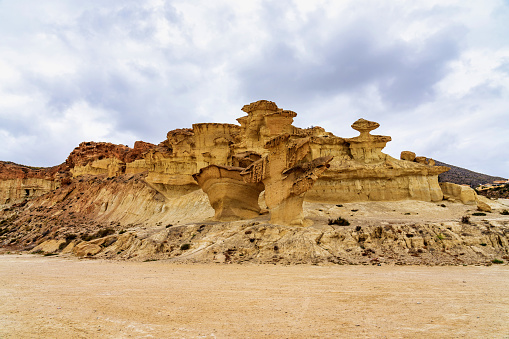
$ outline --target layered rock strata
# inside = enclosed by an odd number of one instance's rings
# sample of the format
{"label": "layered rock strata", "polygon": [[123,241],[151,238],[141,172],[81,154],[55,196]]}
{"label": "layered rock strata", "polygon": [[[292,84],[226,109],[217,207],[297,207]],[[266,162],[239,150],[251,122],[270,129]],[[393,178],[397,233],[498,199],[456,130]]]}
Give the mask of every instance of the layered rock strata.
{"label": "layered rock strata", "polygon": [[60,181],[54,179],[59,177],[59,167],[48,168],[42,169],[29,167],[8,162],[0,162],[0,205],[18,203],[26,199],[41,196],[57,188],[61,185]]}

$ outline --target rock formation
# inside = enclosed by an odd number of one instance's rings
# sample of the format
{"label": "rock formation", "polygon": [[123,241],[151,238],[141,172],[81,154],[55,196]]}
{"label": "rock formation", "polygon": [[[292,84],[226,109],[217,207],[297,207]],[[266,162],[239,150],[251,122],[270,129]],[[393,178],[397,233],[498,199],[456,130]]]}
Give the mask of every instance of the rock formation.
{"label": "rock formation", "polygon": [[126,163],[132,162],[143,158],[143,154],[154,147],[155,145],[141,141],[136,141],[133,148],[123,145],[116,145],[111,143],[101,142],[83,142],[71,152],[65,163],[74,177],[85,175],[107,175],[110,177],[118,176],[126,172]]}
{"label": "rock formation", "polygon": [[[438,174],[448,170],[448,167],[433,166],[423,163],[395,159],[383,153],[382,150],[391,139],[387,136],[371,135],[371,131],[379,127],[378,123],[360,119],[351,126],[361,133],[358,137],[345,139],[329,135],[312,137],[312,156],[334,155],[331,166],[317,182],[313,189],[306,196],[306,200],[317,202],[328,202],[332,203],[362,201],[384,201],[409,199],[427,201],[440,201],[443,197],[438,181]],[[415,155],[410,152],[404,154],[405,159],[412,159]]]}
{"label": "rock formation", "polygon": [[490,199],[483,196],[478,195],[475,190],[470,187],[466,185],[460,185],[452,183],[446,182],[441,182],[440,186],[444,194],[444,199],[452,201],[458,201],[466,205],[476,205],[479,210],[485,212],[491,212]]}
{"label": "rock formation", "polygon": [[[208,166],[215,165],[217,170],[233,173],[230,167],[244,168],[263,157],[276,159],[275,155],[270,155],[270,142],[304,142],[306,150],[306,161],[326,157],[333,157],[328,168],[319,165],[314,171],[320,169],[321,175],[305,194],[296,194],[307,201],[336,203],[358,201],[370,201],[410,199],[428,201],[440,201],[443,196],[436,176],[448,169],[444,166],[433,166],[433,161],[408,152],[401,156],[403,160],[395,159],[381,152],[391,137],[370,134],[380,124],[360,119],[351,126],[361,134],[356,137],[347,139],[336,136],[320,127],[301,129],[291,125],[297,113],[279,108],[274,102],[262,100],[244,106],[242,109],[247,115],[237,119],[240,125],[213,123],[194,124],[192,128],[178,129],[168,132],[166,140],[157,145],[137,141],[133,148],[108,143],[84,142],[71,153],[64,164],[43,179],[49,182],[28,183],[16,182],[3,182],[0,197],[4,203],[22,199],[26,191],[44,193],[60,185],[64,177],[101,176],[114,177],[144,173],[146,182],[167,198],[177,198],[201,188],[194,176]],[[289,162],[277,170],[286,171],[299,163],[289,158],[296,155],[286,154]],[[297,174],[296,170],[278,176],[295,177],[297,181],[304,172]],[[227,217],[220,211],[217,218]],[[267,178],[276,178],[275,174],[271,173]]]}
{"label": "rock formation", "polygon": [[[492,263],[497,257],[509,261],[508,240],[508,220],[503,211],[509,207],[475,195],[472,189],[446,184],[438,184],[437,176],[448,168],[434,165],[434,160],[406,151],[401,153],[401,161],[382,152],[390,137],[371,134],[380,124],[359,118],[352,126],[360,135],[352,138],[338,137],[320,127],[301,129],[291,125],[297,113],[279,108],[273,102],[262,100],[242,107],[246,115],[238,119],[239,124],[202,123],[168,132],[165,140],[157,145],[137,141],[133,147],[99,142],[81,143],[60,166],[44,169],[0,162],[0,251],[31,251],[50,254],[71,254],[82,257],[115,258],[138,260],[166,259],[193,262],[315,263],[319,262],[377,264],[381,263],[448,264]],[[476,205],[482,211],[493,211],[487,217],[472,212],[472,206],[452,202]],[[342,216],[349,218],[350,225],[334,224]],[[259,209],[268,206],[271,218]],[[398,201],[395,205],[386,200],[424,200],[422,201]],[[304,216],[314,223],[311,227],[295,227],[309,224]],[[449,200],[438,204],[429,202],[442,200],[444,196]]]}
{"label": "rock formation", "polygon": [[304,195],[312,186],[317,179],[327,168],[333,156],[321,157],[309,162],[301,161],[310,154],[309,138],[296,137],[289,134],[282,134],[270,140],[264,147],[270,151],[268,155],[249,166],[242,174],[247,182],[256,183],[263,182],[265,186],[265,201],[271,214],[271,222],[275,224],[288,225],[303,225],[304,221],[302,205],[304,200]]}
{"label": "rock formation", "polygon": [[401,160],[412,161],[414,161],[416,157],[416,154],[414,152],[408,151],[402,151],[400,157]]}
{"label": "rock formation", "polygon": [[0,162],[0,205],[16,203],[20,202],[28,198],[32,198],[40,196],[52,191],[60,186],[60,182],[53,179],[59,176],[59,167],[41,169],[37,168],[33,168],[8,162]]}
{"label": "rock formation", "polygon": [[260,214],[260,208],[258,203],[259,195],[264,189],[263,183],[259,182],[248,183],[243,180],[241,173],[245,168],[226,166],[210,165],[201,169],[198,174],[193,175],[203,191],[207,194],[211,205],[215,211],[215,220],[226,221],[256,218]]}
{"label": "rock formation", "polygon": [[446,199],[461,201],[463,204],[470,205],[476,205],[476,193],[472,188],[468,186],[451,183],[440,183],[440,186],[443,192],[445,200]]}

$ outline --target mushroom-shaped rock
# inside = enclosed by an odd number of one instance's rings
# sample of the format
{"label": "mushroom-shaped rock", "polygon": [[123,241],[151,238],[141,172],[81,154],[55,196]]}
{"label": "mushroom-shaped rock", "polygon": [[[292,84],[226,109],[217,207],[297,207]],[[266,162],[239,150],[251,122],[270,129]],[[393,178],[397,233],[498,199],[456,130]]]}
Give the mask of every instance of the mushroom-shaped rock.
{"label": "mushroom-shaped rock", "polygon": [[361,118],[354,122],[351,126],[354,130],[356,130],[360,132],[360,136],[358,137],[364,137],[369,138],[370,134],[371,131],[378,128],[380,124],[376,122],[366,120]]}
{"label": "mushroom-shaped rock", "polygon": [[370,132],[380,126],[377,122],[370,121],[363,119],[359,119],[350,126],[361,133],[359,136],[353,138],[345,139],[349,144],[350,151],[353,159],[361,163],[378,163],[384,161],[387,157],[381,151],[391,139],[391,136],[371,135]]}
{"label": "mushroom-shaped rock", "polygon": [[260,182],[248,183],[244,181],[240,174],[245,169],[241,167],[211,165],[201,169],[199,173],[192,175],[203,190],[208,196],[211,205],[215,211],[215,219],[222,221],[229,221],[254,218],[258,216],[260,211],[258,200],[260,194],[264,188],[263,183]]}

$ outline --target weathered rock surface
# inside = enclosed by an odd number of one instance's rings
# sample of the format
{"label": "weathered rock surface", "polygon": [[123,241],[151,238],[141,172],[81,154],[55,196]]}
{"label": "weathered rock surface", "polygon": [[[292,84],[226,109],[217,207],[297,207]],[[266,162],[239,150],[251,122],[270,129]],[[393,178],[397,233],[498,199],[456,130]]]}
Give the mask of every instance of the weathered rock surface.
{"label": "weathered rock surface", "polygon": [[310,154],[309,138],[287,134],[283,134],[271,139],[264,147],[269,150],[269,154],[252,164],[241,173],[245,181],[251,183],[263,183],[265,187],[265,201],[270,211],[272,223],[283,225],[304,225],[304,219],[302,206],[304,199],[304,195],[312,186],[317,179],[327,168],[332,156],[318,158],[308,162],[301,161]]}
{"label": "weathered rock surface", "polygon": [[63,176],[59,176],[60,167],[44,168],[34,168],[7,162],[0,162],[0,205],[18,203],[26,199],[41,196],[59,187],[61,183],[60,180],[55,180]]}
{"label": "weathered rock surface", "polygon": [[448,170],[448,167],[432,166],[425,162],[421,163],[395,159],[383,153],[382,150],[391,138],[385,136],[371,135],[370,132],[378,127],[378,123],[360,119],[351,126],[361,133],[358,137],[346,139],[331,136],[312,139],[316,146],[312,147],[313,157],[329,154],[334,156],[331,166],[317,182],[311,191],[307,193],[306,200],[310,201],[335,203],[361,201],[389,201],[409,199],[427,201],[439,201],[444,198],[438,182],[438,174]]}
{"label": "weathered rock surface", "polygon": [[477,195],[473,189],[468,186],[462,185],[458,185],[453,183],[441,182],[440,185],[445,199],[457,200],[462,202],[464,204],[471,205],[475,205],[477,200],[476,197]]}
{"label": "weathered rock surface", "polygon": [[413,162],[415,160],[416,156],[417,155],[413,152],[409,151],[402,151],[400,157],[401,160],[404,160]]}
{"label": "weathered rock surface", "polygon": [[[252,154],[242,159],[254,161],[270,153],[265,146],[269,141],[285,134],[309,139],[310,159],[333,156],[330,166],[304,196],[305,200],[335,203],[357,201],[376,201],[410,199],[428,201],[439,201],[443,197],[436,176],[448,169],[437,165],[423,157],[416,157],[415,161],[397,160],[383,153],[382,150],[391,137],[374,135],[369,133],[378,127],[378,123],[360,119],[351,126],[361,134],[357,137],[345,139],[336,136],[320,127],[305,129],[295,127],[291,124],[297,113],[279,108],[273,101],[259,100],[241,108],[247,115],[236,120],[241,124],[200,123],[186,129],[178,129],[168,132],[166,140],[157,145],[137,141],[132,149],[127,146],[101,142],[84,142],[79,145],[59,168],[60,172],[77,177],[89,175],[106,175],[110,177],[148,172],[144,181],[167,198],[179,197],[200,188],[193,175],[209,165],[243,167],[250,164],[239,164],[239,154]],[[17,197],[23,197],[22,185],[10,183],[9,188],[16,185]],[[42,194],[47,192],[46,188],[40,188]],[[49,180],[55,180],[54,174]]]}
{"label": "weathered rock surface", "polygon": [[227,221],[256,218],[260,212],[260,208],[258,202],[260,194],[264,189],[264,185],[260,182],[250,183],[245,183],[240,173],[245,169],[240,167],[209,165],[193,176],[208,197],[211,205],[215,211],[215,220]]}
{"label": "weathered rock surface", "polygon": [[[157,146],[148,144],[135,156],[130,156],[134,151],[123,146],[90,144],[80,145],[81,150],[76,152],[79,159],[89,159],[76,161],[72,155],[68,161],[69,165],[80,163],[79,168],[74,165],[73,171],[75,175],[96,174],[118,175],[123,173],[132,174],[148,171],[146,181],[165,196],[171,198],[200,188],[192,176],[209,165],[244,167],[238,163],[237,154],[250,153],[261,157],[269,154],[265,146],[270,140],[285,133],[310,138],[311,159],[327,156],[335,157],[329,167],[305,196],[306,200],[336,203],[354,201],[376,201],[410,199],[428,201],[440,201],[443,197],[436,177],[448,168],[434,165],[434,161],[423,157],[417,157],[411,152],[404,153],[407,160],[397,160],[383,153],[382,150],[391,137],[373,135],[369,133],[378,127],[378,123],[360,119],[351,126],[361,133],[358,137],[346,139],[338,137],[320,127],[301,129],[291,125],[297,113],[279,108],[274,102],[262,100],[244,106],[242,110],[248,115],[237,119],[240,125],[212,123],[194,124],[192,129],[179,129],[168,132],[167,139]],[[94,149],[103,156],[92,157],[91,163],[87,152]]]}
{"label": "weathered rock surface", "polygon": [[[40,169],[8,163],[0,163],[0,244],[2,250],[29,250],[41,253],[65,253],[79,256],[146,260],[167,259],[186,261],[315,263],[320,262],[377,264],[382,262],[433,264],[487,263],[496,258],[508,259],[508,220],[499,213],[502,205],[479,197],[469,188],[438,183],[438,175],[449,169],[425,157],[417,157],[411,152],[402,152],[401,161],[381,152],[391,137],[370,134],[380,124],[359,118],[352,126],[360,135],[352,138],[338,137],[320,127],[301,129],[291,125],[297,113],[279,108],[273,102],[262,100],[242,107],[248,115],[238,119],[240,125],[211,123],[194,124],[192,128],[169,131],[166,140],[157,145],[137,141],[132,149],[123,145],[89,142],[80,144],[62,165],[47,169]],[[433,215],[449,209],[464,211],[450,219],[384,219],[355,208],[344,210],[341,204],[378,202],[399,201],[392,207],[395,212],[399,206],[410,206],[409,198],[421,207],[434,208]],[[339,213],[352,221],[350,226],[328,225],[329,218],[337,218]],[[471,205],[489,214],[483,220],[472,214]],[[417,208],[398,215],[417,216],[422,210]],[[271,215],[260,214],[260,206],[269,208]],[[460,222],[463,216],[471,217],[468,225]],[[449,200],[437,205],[432,201],[442,201],[445,196]]]}
{"label": "weathered rock surface", "polygon": [[[484,217],[473,216],[475,206],[445,201],[441,204],[416,201],[347,203],[341,205],[304,202],[305,215],[314,222],[310,227],[283,226],[270,223],[268,214],[249,220],[226,222],[213,221],[214,211],[210,206],[207,197],[201,190],[193,191],[180,198],[170,199],[163,196],[142,180],[144,175],[124,175],[115,178],[99,177],[84,177],[49,194],[0,211],[0,246],[3,251],[29,250],[44,253],[56,253],[89,257],[137,260],[167,259],[186,262],[323,263],[380,264],[491,264],[491,260],[509,261],[509,217],[498,212],[507,206],[501,205]],[[328,225],[328,220],[341,216],[351,221],[349,226]],[[461,223],[461,216],[470,216],[470,223]]]}
{"label": "weathered rock surface", "polygon": [[481,196],[477,196],[476,202],[478,210],[485,212],[492,212],[492,209],[489,203],[485,201],[480,197],[485,198]]}

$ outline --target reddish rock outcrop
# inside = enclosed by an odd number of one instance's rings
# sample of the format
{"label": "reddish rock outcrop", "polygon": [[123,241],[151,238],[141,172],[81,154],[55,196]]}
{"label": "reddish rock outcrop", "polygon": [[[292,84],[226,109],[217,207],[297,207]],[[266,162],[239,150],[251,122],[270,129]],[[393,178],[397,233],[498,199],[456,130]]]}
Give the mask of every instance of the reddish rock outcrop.
{"label": "reddish rock outcrop", "polygon": [[124,145],[119,145],[106,142],[95,142],[92,141],[88,142],[83,142],[71,152],[66,161],[66,164],[71,168],[78,166],[84,166],[93,161],[111,158],[115,158],[124,163],[130,162],[143,158],[143,154],[155,147],[155,145],[141,141],[136,141],[134,148]]}

